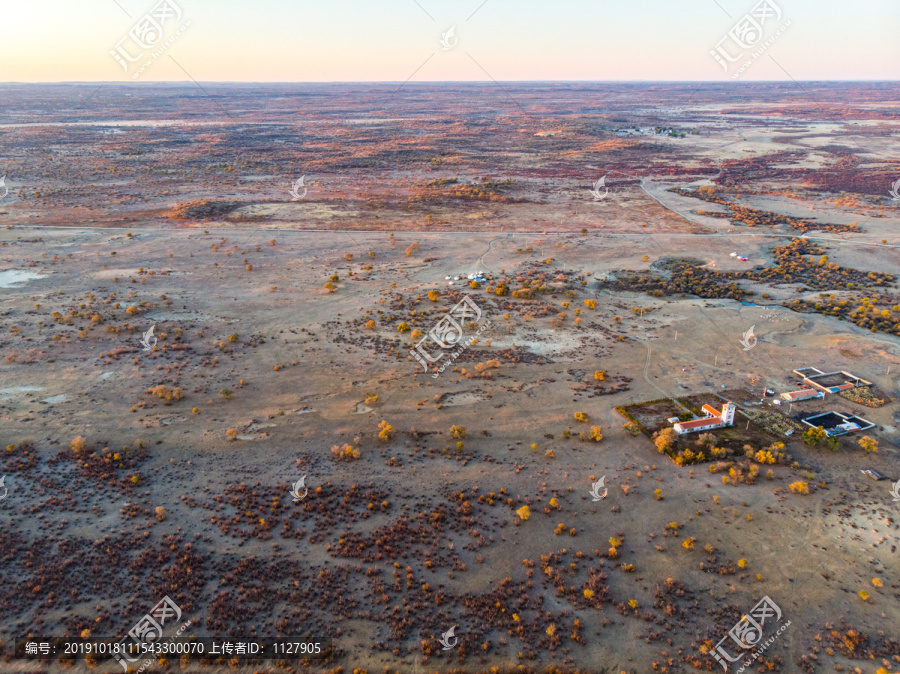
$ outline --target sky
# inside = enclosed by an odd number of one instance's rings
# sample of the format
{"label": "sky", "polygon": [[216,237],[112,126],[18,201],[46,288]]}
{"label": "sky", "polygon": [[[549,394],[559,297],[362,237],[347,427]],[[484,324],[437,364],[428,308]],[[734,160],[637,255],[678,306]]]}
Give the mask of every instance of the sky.
{"label": "sky", "polygon": [[[900,63],[900,10],[897,0],[762,0],[777,7],[763,6],[770,16],[761,23],[762,43],[746,37],[744,50],[728,35],[760,0],[352,0],[173,0],[181,14],[162,23],[163,39],[173,41],[143,72],[138,70],[154,51],[138,47],[127,34],[160,0],[17,0],[0,5],[0,82],[161,81],[331,82],[336,81],[616,81],[732,81],[785,80],[896,80]],[[718,46],[736,61],[725,70],[709,52]],[[763,54],[742,72],[737,70],[767,39],[772,41]],[[109,53],[119,45],[127,70]]]}

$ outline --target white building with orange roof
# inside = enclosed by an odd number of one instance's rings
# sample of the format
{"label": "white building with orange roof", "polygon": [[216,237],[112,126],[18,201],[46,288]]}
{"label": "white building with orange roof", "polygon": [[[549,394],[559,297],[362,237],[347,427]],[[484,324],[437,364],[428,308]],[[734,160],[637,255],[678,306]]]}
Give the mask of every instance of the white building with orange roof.
{"label": "white building with orange roof", "polygon": [[707,416],[705,418],[682,422],[674,423],[673,430],[679,435],[696,432],[706,431],[733,425],[736,411],[736,406],[733,402],[729,401],[722,406],[721,410],[718,410],[712,406],[707,404],[703,405],[702,410]]}
{"label": "white building with orange roof", "polygon": [[812,389],[802,389],[800,390],[781,394],[782,399],[789,402],[796,402],[809,399],[818,398],[823,398],[826,396],[823,392]]}

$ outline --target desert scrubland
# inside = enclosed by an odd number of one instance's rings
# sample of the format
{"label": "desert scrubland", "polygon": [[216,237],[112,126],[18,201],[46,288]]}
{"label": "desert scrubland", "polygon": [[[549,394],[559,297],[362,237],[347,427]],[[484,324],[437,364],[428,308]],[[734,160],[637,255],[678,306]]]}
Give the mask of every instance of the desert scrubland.
{"label": "desert scrubland", "polygon": [[[763,625],[768,647],[743,649],[752,671],[888,673],[900,669],[897,502],[900,351],[900,215],[890,191],[898,178],[897,89],[886,85],[820,85],[814,106],[795,94],[748,83],[739,95],[711,85],[701,98],[679,85],[511,85],[517,106],[486,86],[409,86],[392,97],[373,86],[219,86],[207,98],[186,87],[3,86],[0,155],[7,193],[0,203],[0,468],[7,494],[0,502],[0,635],[6,646],[27,635],[120,635],[165,595],[178,603],[195,636],[302,636],[333,639],[327,658],[250,664],[177,657],[153,665],[171,671],[450,672],[718,672],[714,647],[766,596],[781,618]],[[807,367],[859,377],[848,390],[792,404],[779,396],[806,387],[793,370]],[[673,416],[687,422],[732,401],[735,423],[709,432],[673,435]],[[3,671],[122,671],[116,662],[22,662],[6,655]],[[872,422],[871,428],[828,437],[802,419],[830,411]]]}

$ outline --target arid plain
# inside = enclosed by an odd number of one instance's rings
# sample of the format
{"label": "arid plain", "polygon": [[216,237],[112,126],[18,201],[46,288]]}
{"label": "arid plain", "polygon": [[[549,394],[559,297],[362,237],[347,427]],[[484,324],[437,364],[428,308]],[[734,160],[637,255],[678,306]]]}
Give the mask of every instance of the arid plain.
{"label": "arid plain", "polygon": [[[0,502],[0,634],[6,646],[26,635],[122,635],[164,595],[194,621],[191,636],[308,636],[334,639],[328,659],[234,665],[230,671],[459,672],[678,672],[719,670],[713,647],[766,595],[789,625],[752,665],[782,672],[900,671],[897,509],[900,347],[900,214],[889,192],[899,178],[896,86],[823,84],[810,102],[795,92],[747,84],[744,95],[674,86],[411,87],[386,98],[372,87],[219,87],[206,96],[182,87],[15,87],[18,105],[0,107],[6,196],[0,203],[0,471],[9,494]],[[869,382],[863,399],[847,394],[775,405],[781,394],[801,388],[795,368],[851,373]],[[467,343],[453,360],[432,340],[425,352],[440,359],[425,373],[413,348],[467,297],[478,313],[459,323]],[[738,405],[734,426],[664,441],[667,419],[728,401]],[[825,441],[805,434],[801,418],[828,411],[863,417],[874,427]],[[18,661],[6,656],[6,671],[80,671],[84,664]],[[195,659],[157,663],[175,671],[219,671],[229,664]],[[80,101],[33,124],[21,121],[63,99]],[[440,638],[455,625],[456,645],[444,651]],[[300,500],[290,494],[303,475],[308,493]],[[98,671],[122,671],[109,660]]]}

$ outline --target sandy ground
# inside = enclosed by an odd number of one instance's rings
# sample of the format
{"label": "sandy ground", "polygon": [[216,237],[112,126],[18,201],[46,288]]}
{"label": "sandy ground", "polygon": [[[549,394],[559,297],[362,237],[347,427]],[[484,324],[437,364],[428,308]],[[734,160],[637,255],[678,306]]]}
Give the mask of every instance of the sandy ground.
{"label": "sandy ground", "polygon": [[[716,629],[712,613],[725,607],[748,611],[764,594],[776,601],[792,624],[771,648],[792,672],[798,657],[815,653],[821,664],[874,667],[825,652],[815,638],[829,621],[875,635],[897,620],[896,509],[887,482],[872,482],[858,471],[871,466],[897,481],[897,403],[871,410],[834,397],[802,404],[804,409],[852,411],[876,422],[880,451],[867,457],[849,440],[837,454],[786,439],[797,468],[774,466],[774,478],[751,485],[725,485],[703,465],[680,469],[646,438],[627,435],[615,406],[650,399],[726,390],[793,390],[795,366],[852,370],[895,397],[900,363],[899,341],[821,316],[794,314],[778,305],[792,290],[774,290],[770,308],[742,306],[729,300],[662,299],[598,289],[594,278],[625,268],[640,269],[664,255],[706,258],[720,270],[745,268],[729,257],[735,241],[714,237],[528,236],[529,254],[523,236],[412,234],[343,234],[217,230],[144,231],[130,239],[95,230],[0,230],[4,268],[19,271],[36,261],[35,275],[3,290],[0,430],[3,446],[31,441],[34,464],[17,448],[3,464],[9,495],[0,505],[4,557],[2,634],[77,632],[88,623],[95,635],[124,633],[163,594],[176,595],[202,636],[230,628],[262,634],[315,628],[335,638],[344,670],[441,671],[560,665],[587,671],[644,672],[671,657],[678,672],[679,649],[696,656],[694,637]],[[554,313],[529,319],[520,311],[505,312],[483,289],[470,292],[493,323],[457,365],[471,373],[476,362],[501,358],[492,379],[467,378],[457,371],[427,378],[406,355],[409,338],[395,330],[401,319],[426,332],[441,314],[411,316],[390,298],[446,288],[445,276],[485,269],[527,275],[547,256],[552,270],[574,270],[588,281],[573,298],[544,296]],[[340,541],[446,505],[455,514],[457,492],[467,493],[476,510],[469,521],[452,514],[439,543],[416,543],[374,562],[332,555]],[[533,583],[522,618],[539,622],[548,610],[565,636],[552,655],[497,628],[481,632],[471,598],[490,593],[504,578]],[[390,606],[402,605],[403,590],[390,590],[386,606],[356,567],[367,568],[390,589],[395,560],[421,583],[440,588],[448,599],[416,613],[418,623],[399,640],[388,630]],[[606,571],[611,601],[598,610],[559,595],[540,566],[540,558],[563,550],[565,583],[580,589],[589,567]],[[55,459],[79,435],[92,450],[147,444],[146,457],[104,479],[69,458]],[[315,500],[354,484],[390,504],[372,511],[352,499],[319,513]],[[669,577],[689,590],[682,614],[669,618],[654,606],[654,592]],[[418,643],[437,637],[454,623],[469,653],[423,657]],[[325,570],[352,569],[340,587],[356,604],[348,609],[330,595],[292,597],[291,589],[338,591],[321,579]],[[577,389],[599,369],[627,380],[627,390],[594,398]],[[581,410],[604,431],[601,444],[563,438],[563,430],[587,430],[572,417]],[[65,589],[52,570],[73,553],[91,561]],[[772,239],[760,236],[740,240],[750,265],[767,262]],[[890,262],[847,245],[839,253],[866,269]],[[286,489],[305,474],[311,506],[292,504]],[[183,388],[183,398],[166,405],[146,390],[159,384]],[[301,539],[253,523],[269,517],[308,531]],[[358,461],[336,462],[329,448],[347,442],[360,448]],[[804,497],[786,492],[796,479],[823,485]],[[595,504],[588,491],[604,475],[610,495]],[[175,556],[137,564],[138,556],[171,546]],[[724,575],[699,568],[734,564],[746,558],[748,567]],[[760,342],[747,353],[738,340],[752,324]],[[144,352],[139,340],[154,325],[158,349]],[[469,429],[460,453],[449,431],[453,424]],[[562,327],[549,322],[565,300],[572,303]],[[185,570],[176,559],[189,542],[196,557]],[[611,536],[623,540],[618,560],[606,558]],[[396,430],[386,443],[376,438],[382,419]],[[582,622],[583,645],[568,638],[575,618]],[[514,363],[500,355],[513,347],[531,357]],[[230,498],[243,483],[263,497]],[[362,328],[364,310],[375,310],[376,330]],[[522,523],[513,511],[528,502],[533,516]],[[321,288],[334,271],[341,277],[333,294]],[[492,507],[476,498],[503,489]],[[94,545],[108,536],[116,558]],[[234,519],[228,534],[211,517]],[[665,533],[673,520],[682,526],[676,539]],[[270,512],[266,503],[276,496],[285,507]],[[254,558],[259,576],[239,566]],[[553,534],[560,522],[576,536]],[[415,240],[421,245],[412,257],[403,252]],[[57,311],[73,325],[60,324],[50,315]],[[221,596],[241,608],[223,610]],[[615,610],[634,599],[639,609]],[[535,562],[533,579],[522,559]],[[126,503],[140,510],[126,519]],[[680,543],[696,538],[693,552]]]}
{"label": "sandy ground", "polygon": [[[193,636],[292,636],[335,640],[329,661],[233,664],[157,663],[152,671],[461,673],[562,672],[637,674],[719,670],[708,650],[765,595],[791,624],[767,649],[763,666],[780,672],[900,672],[897,511],[890,487],[898,480],[900,339],[826,316],[790,312],[783,302],[819,297],[800,285],[749,285],[762,305],[611,290],[608,281],[684,256],[723,273],[773,264],[772,248],[798,234],[781,226],[748,228],[697,213],[719,207],[667,191],[733,177],[727,197],[748,207],[862,227],[860,234],[808,233],[842,267],[897,274],[900,217],[890,195],[900,143],[889,90],[861,84],[819,86],[815,107],[762,83],[746,82],[741,94],[652,84],[636,99],[631,86],[566,84],[550,89],[513,88],[524,116],[510,115],[509,97],[476,98],[412,87],[374,107],[370,89],[345,95],[335,113],[327,86],[302,113],[266,103],[271,90],[215,89],[217,103],[160,88],[133,89],[131,103],[144,119],[103,119],[121,103],[116,90],[97,89],[72,125],[65,92],[17,89],[16,106],[45,111],[40,125],[3,124],[7,188],[0,210],[0,649],[24,635],[122,636],[165,595],[178,604]],[[630,435],[616,407],[656,400],[673,415],[689,396],[739,404],[735,427],[714,432],[715,444],[739,452],[785,441],[787,455],[749,484],[726,484],[727,465],[678,466],[645,435]],[[850,435],[833,450],[767,431],[744,415],[762,411],[809,415],[830,409],[872,420],[879,451],[867,456]],[[453,364],[433,377],[408,351],[460,300],[464,289],[490,322]],[[836,396],[777,407],[761,392],[797,390],[794,367],[850,371],[871,381],[887,404],[870,409]],[[446,281],[480,270],[516,289],[544,288],[530,301]],[[82,672],[88,667],[14,661],[0,653],[2,672]],[[444,652],[438,639],[453,625],[459,642]],[[297,201],[288,190],[303,175],[308,191]],[[302,476],[310,492],[296,500],[290,491]],[[652,132],[658,124],[682,130],[684,138]],[[239,122],[221,121],[220,109],[241,110]],[[603,477],[608,493],[595,501],[590,489]],[[740,341],[752,326],[758,341],[747,351]],[[890,478],[876,482],[860,473],[868,467]],[[650,130],[642,137],[624,137],[631,125]],[[823,175],[835,191],[814,187]],[[108,662],[91,671],[122,671]],[[810,494],[789,491],[802,481]]]}

